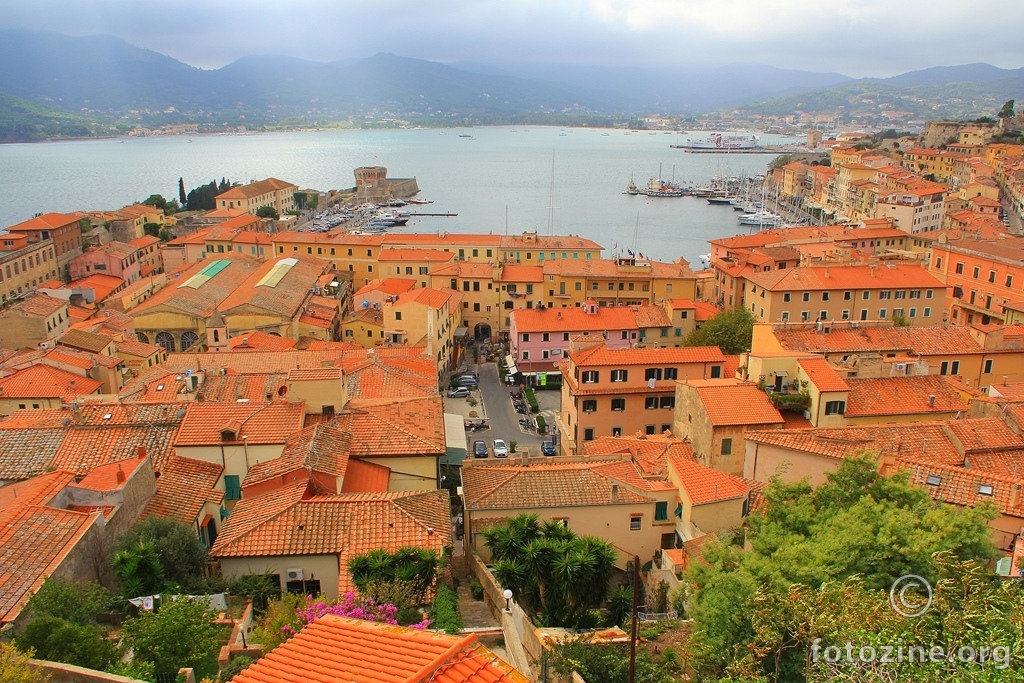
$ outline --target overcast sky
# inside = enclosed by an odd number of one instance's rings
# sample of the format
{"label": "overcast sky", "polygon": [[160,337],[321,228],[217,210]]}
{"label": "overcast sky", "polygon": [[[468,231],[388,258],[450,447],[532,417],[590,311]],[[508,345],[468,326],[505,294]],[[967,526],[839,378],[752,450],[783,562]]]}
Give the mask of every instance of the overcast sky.
{"label": "overcast sky", "polygon": [[889,76],[923,68],[982,62],[1005,68],[1024,67],[1024,0],[656,0],[200,0],[3,0],[0,26],[46,29],[73,35],[109,34],[202,68],[216,68],[250,54],[279,54],[319,61],[368,57],[380,52],[441,62],[531,60],[589,64],[699,66],[752,62],[817,72],[838,72],[852,77]]}

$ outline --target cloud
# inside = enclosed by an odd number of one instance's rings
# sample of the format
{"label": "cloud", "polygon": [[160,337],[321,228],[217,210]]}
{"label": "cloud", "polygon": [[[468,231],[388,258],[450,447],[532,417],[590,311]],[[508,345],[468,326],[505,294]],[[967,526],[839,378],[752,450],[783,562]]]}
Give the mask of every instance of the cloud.
{"label": "cloud", "polygon": [[683,66],[754,62],[810,71],[836,71],[854,76],[886,76],[931,66],[986,62],[1010,69],[1023,66],[1015,27],[1024,24],[1024,4],[1016,0],[979,0],[973,4],[918,0],[801,0],[556,0],[447,0],[443,3],[408,0],[292,0],[288,3],[244,0],[6,0],[0,25],[52,30],[73,35],[108,34],[200,67],[215,68],[250,54],[282,54],[318,61],[360,58],[383,52],[436,61],[556,61],[582,64]]}

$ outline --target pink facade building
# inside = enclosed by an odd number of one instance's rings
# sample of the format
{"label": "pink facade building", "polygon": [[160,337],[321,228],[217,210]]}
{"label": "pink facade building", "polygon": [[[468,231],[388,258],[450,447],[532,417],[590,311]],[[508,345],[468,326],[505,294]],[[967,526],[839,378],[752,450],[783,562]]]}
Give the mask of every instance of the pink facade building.
{"label": "pink facade building", "polygon": [[141,261],[138,247],[126,243],[114,241],[97,247],[90,248],[84,253],[72,259],[69,265],[69,273],[72,280],[78,280],[97,273],[106,275],[110,275],[120,278],[128,284],[138,281],[141,277]]}

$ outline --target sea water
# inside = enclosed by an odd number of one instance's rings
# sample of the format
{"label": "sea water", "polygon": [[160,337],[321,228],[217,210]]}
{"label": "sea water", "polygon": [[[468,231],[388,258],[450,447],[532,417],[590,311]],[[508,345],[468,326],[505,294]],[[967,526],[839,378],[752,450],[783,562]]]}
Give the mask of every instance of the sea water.
{"label": "sea water", "polygon": [[[683,257],[695,264],[708,249],[707,240],[750,231],[736,222],[736,213],[727,206],[713,206],[698,197],[654,198],[623,193],[630,179],[642,186],[653,176],[683,184],[705,185],[717,176],[748,177],[765,173],[775,154],[692,154],[670,146],[687,142],[685,133],[544,127],[502,126],[473,128],[329,131],[152,137],[0,145],[0,226],[13,225],[38,213],[116,209],[159,193],[168,199],[178,197],[178,178],[183,178],[186,190],[222,178],[243,183],[273,177],[315,190],[352,188],[356,166],[385,166],[390,178],[416,178],[423,198],[434,200],[432,204],[406,207],[416,213],[454,213],[458,216],[415,216],[402,231],[514,234],[535,230],[541,234],[575,234],[595,240],[606,248],[605,256],[629,251],[667,262]],[[795,143],[797,139],[761,135],[763,144]]]}

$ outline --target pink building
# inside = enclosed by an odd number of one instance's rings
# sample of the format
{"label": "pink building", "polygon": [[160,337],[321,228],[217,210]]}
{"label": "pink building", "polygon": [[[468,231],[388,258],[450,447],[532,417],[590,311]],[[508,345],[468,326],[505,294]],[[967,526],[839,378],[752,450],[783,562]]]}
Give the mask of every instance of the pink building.
{"label": "pink building", "polygon": [[550,307],[513,310],[510,316],[510,351],[519,371],[527,375],[555,372],[555,363],[566,359],[572,337],[580,335],[600,335],[604,340],[606,348],[612,350],[636,347],[645,343],[649,329],[667,329],[671,323],[663,308],[655,305],[627,306],[600,306],[595,300],[589,300],[580,308],[554,308]]}
{"label": "pink building", "polygon": [[71,280],[78,280],[97,273],[106,275],[110,275],[123,279],[128,285],[137,281],[141,278],[141,261],[138,247],[126,243],[114,241],[97,247],[92,247],[82,254],[72,259],[69,265],[69,272]]}

